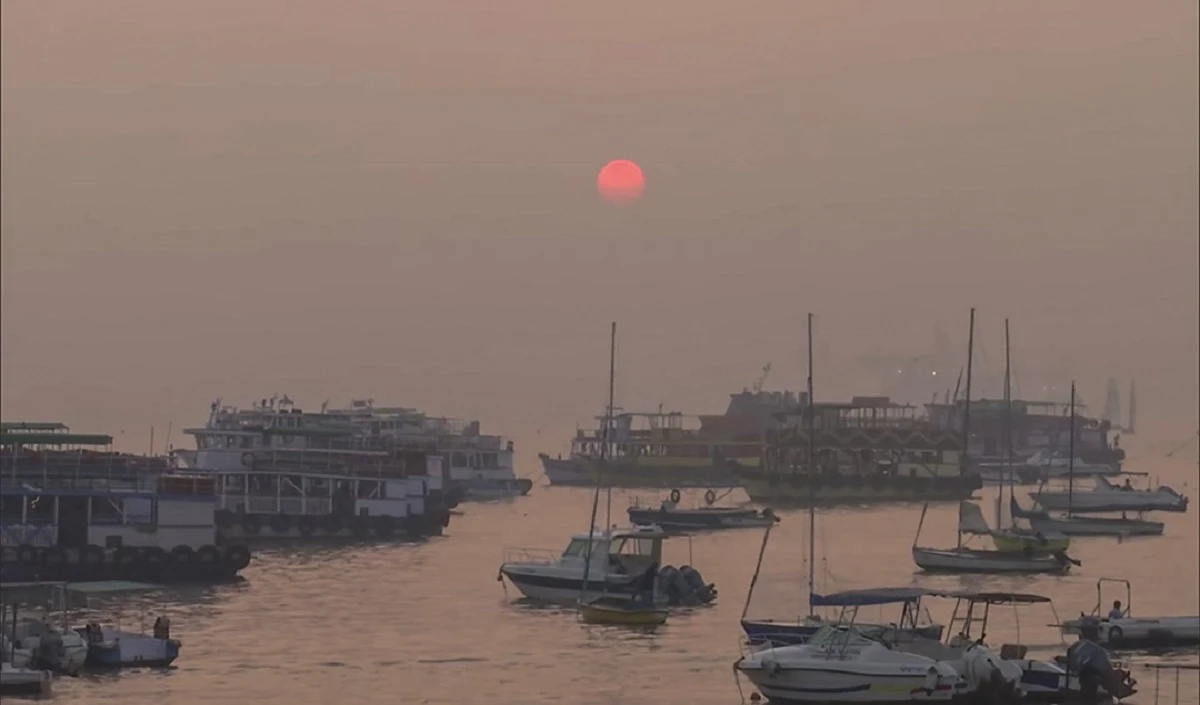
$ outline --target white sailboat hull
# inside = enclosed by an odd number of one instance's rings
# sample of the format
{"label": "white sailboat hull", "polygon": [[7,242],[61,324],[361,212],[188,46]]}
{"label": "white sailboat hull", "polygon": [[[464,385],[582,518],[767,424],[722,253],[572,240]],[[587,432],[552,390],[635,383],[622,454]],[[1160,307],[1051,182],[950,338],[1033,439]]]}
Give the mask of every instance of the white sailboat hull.
{"label": "white sailboat hull", "polygon": [[1111,536],[1162,535],[1165,525],[1161,522],[1136,519],[1078,517],[1065,516],[1058,518],[1030,518],[1029,522],[1034,530],[1043,533],[1056,532],[1071,536]]}
{"label": "white sailboat hull", "polygon": [[913,547],[912,552],[915,563],[923,570],[931,572],[981,573],[1068,573],[1070,563],[1055,556],[962,549],[936,549]]}
{"label": "white sailboat hull", "polygon": [[1030,497],[1045,509],[1080,512],[1121,512],[1170,511],[1185,512],[1188,504],[1187,498],[1165,488],[1153,491],[1126,490],[1103,488],[1072,492],[1062,491],[1046,491],[1030,493]]}

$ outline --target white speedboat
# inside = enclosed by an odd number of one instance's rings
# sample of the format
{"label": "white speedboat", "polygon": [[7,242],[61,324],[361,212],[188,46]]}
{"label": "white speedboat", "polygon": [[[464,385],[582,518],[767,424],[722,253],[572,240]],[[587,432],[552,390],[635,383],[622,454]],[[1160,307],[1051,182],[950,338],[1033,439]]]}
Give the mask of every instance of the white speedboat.
{"label": "white speedboat", "polygon": [[17,666],[8,661],[2,661],[0,665],[0,695],[46,695],[50,693],[51,677],[49,672]]}
{"label": "white speedboat", "polygon": [[[652,526],[609,530],[575,535],[561,555],[556,556],[536,549],[507,549],[497,579],[508,579],[526,598],[539,601],[571,604],[601,598],[633,599],[648,571],[655,570],[664,586],[657,592],[665,602],[673,604],[707,603],[715,599],[716,592],[711,585],[704,584],[699,572],[687,565],[678,569],[662,565],[662,543],[668,535],[660,528]],[[591,554],[590,568],[586,559]]]}
{"label": "white speedboat", "polygon": [[73,675],[81,671],[87,661],[88,646],[80,635],[73,631],[60,629],[39,618],[26,614],[18,617],[15,625],[8,625],[5,636],[10,642],[14,663],[27,666]]}
{"label": "white speedboat", "polygon": [[1164,523],[1140,518],[1081,516],[1069,514],[1064,514],[1056,517],[1041,509],[1025,510],[1021,508],[1014,498],[1010,502],[1012,516],[1026,520],[1034,531],[1045,533],[1058,533],[1070,536],[1136,536],[1161,535],[1164,530]]}
{"label": "white speedboat", "polygon": [[1096,477],[1117,475],[1121,473],[1120,467],[1111,464],[1099,463],[1088,463],[1080,458],[1052,453],[1048,454],[1039,451],[1025,461],[1024,468],[1036,470],[1043,479],[1065,478],[1072,473],[1076,476],[1087,476]]}
{"label": "white speedboat", "polygon": [[892,703],[950,702],[967,691],[966,682],[952,666],[921,655],[893,650],[879,641],[869,638],[849,625],[831,626],[821,629],[804,644],[765,649],[739,659],[735,665],[737,672],[746,676],[768,701],[780,705],[804,705],[820,703]]}
{"label": "white speedboat", "polygon": [[[1200,644],[1200,616],[1148,617],[1135,617],[1131,614],[1132,593],[1130,581],[1122,579],[1100,578],[1097,582],[1097,603],[1090,615],[1100,620],[1100,644],[1109,648],[1133,649],[1144,648],[1154,648]],[[1104,611],[1103,586],[1107,583],[1124,585],[1126,598],[1122,608],[1123,617],[1108,617]],[[1080,619],[1070,620],[1059,625],[1063,634],[1078,634],[1081,621],[1085,615],[1081,614]]]}
{"label": "white speedboat", "polygon": [[1163,511],[1186,512],[1189,499],[1165,484],[1155,489],[1140,490],[1127,486],[1114,485],[1102,477],[1095,477],[1096,483],[1092,490],[1041,490],[1029,494],[1044,509],[1080,512],[1130,512]]}

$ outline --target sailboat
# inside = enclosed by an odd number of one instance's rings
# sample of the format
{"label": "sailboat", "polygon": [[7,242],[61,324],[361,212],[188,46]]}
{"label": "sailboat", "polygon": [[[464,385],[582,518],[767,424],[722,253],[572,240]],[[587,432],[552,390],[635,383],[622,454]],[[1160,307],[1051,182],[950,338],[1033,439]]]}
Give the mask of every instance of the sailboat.
{"label": "sailboat", "polygon": [[1074,448],[1076,424],[1075,419],[1075,391],[1072,383],[1070,407],[1069,453],[1067,503],[1066,514],[1058,517],[1053,517],[1044,509],[1025,510],[1020,507],[1014,496],[1010,496],[1010,506],[1012,515],[1027,520],[1035,531],[1055,531],[1066,535],[1117,536],[1148,535],[1161,535],[1164,530],[1164,523],[1142,519],[1079,516],[1074,513]]}
{"label": "sailboat", "polygon": [[[963,535],[972,533],[970,506],[978,510],[977,505],[961,502],[956,548],[943,549],[920,547],[918,542],[928,508],[927,502],[923,508],[916,535],[911,549],[914,561],[921,570],[933,572],[1026,573],[1066,573],[1075,561],[1062,552],[1039,554],[1029,551],[1014,552],[1010,551],[966,548],[963,544]],[[959,461],[967,468],[970,431],[971,385],[972,379],[975,309],[970,310],[970,321],[963,429],[963,450]]]}
{"label": "sailboat", "polygon": [[[997,528],[989,532],[996,548],[1001,551],[1048,554],[1066,551],[1070,543],[1070,538],[1061,532],[1035,529],[1030,530],[1017,527],[1015,522],[1019,517],[1010,512],[1011,521],[1009,527],[1003,528],[1003,504],[1005,483],[1001,482],[996,508],[997,520]],[[1005,463],[1007,474],[1007,484],[1010,497],[1014,496],[1015,480],[1013,466],[1012,430],[1013,422],[1011,384],[1011,365],[1009,320],[1005,318],[1005,358],[1004,401],[1005,405],[1004,434],[1006,446]]]}
{"label": "sailboat", "polygon": [[[781,646],[804,644],[821,629],[835,623],[824,619],[815,614],[815,608],[822,604],[821,596],[815,594],[815,507],[813,483],[807,483],[809,494],[808,508],[809,522],[807,557],[809,570],[807,583],[809,615],[792,620],[760,619],[748,619],[747,615],[773,525],[767,524],[757,562],[741,617],[742,628],[752,646],[768,645]],[[915,593],[909,598],[894,601],[903,603],[903,612],[899,625],[890,625],[893,631],[908,632],[936,640],[941,638],[942,626],[934,624],[918,625],[920,595]],[[808,466],[810,472],[815,472],[816,411],[813,390],[813,365],[812,314],[808,314],[808,378],[807,382]],[[884,629],[889,625],[859,625],[865,628]],[[885,602],[892,602],[890,595]]]}
{"label": "sailboat", "polygon": [[[658,604],[658,569],[661,562],[661,537],[654,545],[655,554],[635,586],[632,600],[606,596],[593,597],[588,594],[589,573],[593,562],[593,549],[595,545],[595,524],[600,492],[604,479],[604,471],[609,452],[609,436],[612,427],[614,403],[616,322],[612,322],[610,352],[609,391],[602,445],[597,472],[597,480],[592,507],[582,584],[577,605],[580,618],[587,623],[640,626],[657,626],[666,622],[670,611]],[[611,531],[611,485],[607,493],[607,516],[605,534]]]}

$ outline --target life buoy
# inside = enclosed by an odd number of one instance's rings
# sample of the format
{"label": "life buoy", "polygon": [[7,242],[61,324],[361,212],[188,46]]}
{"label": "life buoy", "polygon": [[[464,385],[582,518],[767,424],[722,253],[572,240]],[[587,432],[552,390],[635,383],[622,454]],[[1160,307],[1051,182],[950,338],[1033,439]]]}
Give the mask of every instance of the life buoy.
{"label": "life buoy", "polygon": [[248,468],[252,468],[254,461],[254,457],[253,453],[246,452],[241,457],[241,463],[243,467]]}
{"label": "life buoy", "polygon": [[390,516],[385,515],[375,518],[375,531],[378,536],[382,538],[386,538],[393,535],[395,527],[394,519]]}
{"label": "life buoy", "polygon": [[242,518],[241,525],[244,532],[249,535],[256,535],[260,533],[262,526],[262,520],[260,516],[256,514],[245,514]]}
{"label": "life buoy", "polygon": [[210,564],[215,563],[220,560],[221,556],[220,551],[216,546],[210,545],[205,545],[198,548],[195,554],[196,561],[202,564]]}
{"label": "life buoy", "polygon": [[705,501],[707,505],[711,505],[715,503],[716,499],[716,495],[713,490],[709,489],[704,496]]}
{"label": "life buoy", "polygon": [[317,528],[316,520],[311,516],[306,515],[298,518],[296,524],[300,534],[305,537],[313,536]]}
{"label": "life buoy", "polygon": [[251,557],[249,549],[245,545],[237,544],[226,549],[225,556],[226,560],[232,568],[236,571],[243,569],[249,565]]}
{"label": "life buoy", "polygon": [[191,563],[194,558],[194,551],[190,546],[184,545],[179,545],[172,549],[169,555],[170,562],[181,565]]}
{"label": "life buoy", "polygon": [[291,516],[281,513],[273,515],[270,521],[270,525],[273,531],[280,534],[288,532],[291,528]]}
{"label": "life buoy", "polygon": [[328,534],[335,534],[339,532],[343,529],[343,520],[337,515],[333,514],[329,514],[322,517],[320,521],[322,529]]}
{"label": "life buoy", "polygon": [[679,502],[681,498],[681,494],[679,489],[672,489],[669,496],[671,502],[675,503]]}

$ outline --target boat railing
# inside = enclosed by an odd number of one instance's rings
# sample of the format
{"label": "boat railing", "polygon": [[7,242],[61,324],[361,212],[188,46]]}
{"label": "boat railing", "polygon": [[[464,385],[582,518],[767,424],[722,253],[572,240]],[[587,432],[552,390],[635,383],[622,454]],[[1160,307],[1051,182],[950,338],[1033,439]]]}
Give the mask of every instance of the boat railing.
{"label": "boat railing", "polygon": [[[1200,664],[1192,663],[1185,664],[1173,663],[1147,663],[1142,666],[1154,670],[1154,697],[1153,704],[1158,705],[1161,701],[1165,705],[1168,701],[1159,699],[1166,696],[1166,691],[1173,688],[1174,697],[1173,704],[1178,705],[1183,702],[1181,698],[1181,672],[1186,671],[1196,673],[1200,672]],[[1168,677],[1170,682],[1163,684],[1163,671],[1173,671],[1173,678]],[[1200,677],[1195,680],[1200,684]]]}
{"label": "boat railing", "polygon": [[512,547],[503,549],[503,563],[538,564],[550,565],[558,562],[559,554],[552,550],[543,548]]}
{"label": "boat railing", "polygon": [[0,526],[0,546],[12,547],[26,545],[37,547],[49,547],[56,544],[57,530],[54,525],[15,524]]}

